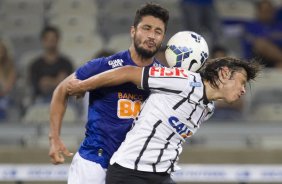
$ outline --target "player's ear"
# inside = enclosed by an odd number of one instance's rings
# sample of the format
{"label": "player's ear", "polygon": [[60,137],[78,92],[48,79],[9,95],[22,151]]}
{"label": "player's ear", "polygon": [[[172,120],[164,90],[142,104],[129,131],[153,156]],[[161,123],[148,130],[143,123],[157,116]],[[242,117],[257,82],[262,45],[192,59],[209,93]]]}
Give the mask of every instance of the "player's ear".
{"label": "player's ear", "polygon": [[130,32],[131,36],[131,38],[135,38],[134,37],[136,31],[134,26],[131,26]]}
{"label": "player's ear", "polygon": [[220,71],[221,71],[222,78],[225,79],[229,79],[231,74],[231,73],[228,67],[224,66],[225,67],[222,67]]}
{"label": "player's ear", "polygon": [[230,71],[228,67],[221,67],[219,71],[219,78],[221,82],[223,82],[230,78]]}

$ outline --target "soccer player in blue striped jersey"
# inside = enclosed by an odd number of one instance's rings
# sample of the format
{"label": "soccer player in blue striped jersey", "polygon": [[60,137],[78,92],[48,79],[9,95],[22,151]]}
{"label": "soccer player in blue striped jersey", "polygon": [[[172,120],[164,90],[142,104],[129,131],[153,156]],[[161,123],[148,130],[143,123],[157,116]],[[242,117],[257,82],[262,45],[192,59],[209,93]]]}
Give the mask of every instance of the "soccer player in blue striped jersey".
{"label": "soccer player in blue striped jersey", "polygon": [[[133,120],[139,113],[142,102],[148,97],[149,93],[139,89],[132,82],[113,87],[103,88],[89,92],[89,97],[88,120],[85,127],[86,127],[85,137],[78,151],[74,157],[69,171],[68,184],[99,184],[105,182],[106,170],[109,164],[109,161],[112,155],[118,148],[124,139],[126,134],[132,126]],[[132,43],[128,50],[120,52],[111,56],[102,58],[94,59],[77,69],[75,73],[71,75],[58,85],[53,94],[50,109],[50,134],[49,132],[50,148],[49,155],[53,164],[59,164],[64,162],[64,156],[72,156],[60,138],[60,131],[68,97],[66,88],[68,81],[74,78],[84,80],[103,72],[128,65],[141,67],[148,66],[162,66],[154,57],[159,49],[164,38],[169,17],[168,11],[162,7],[158,5],[150,3],[140,8],[136,13],[133,26],[131,27],[130,34],[132,39]]]}

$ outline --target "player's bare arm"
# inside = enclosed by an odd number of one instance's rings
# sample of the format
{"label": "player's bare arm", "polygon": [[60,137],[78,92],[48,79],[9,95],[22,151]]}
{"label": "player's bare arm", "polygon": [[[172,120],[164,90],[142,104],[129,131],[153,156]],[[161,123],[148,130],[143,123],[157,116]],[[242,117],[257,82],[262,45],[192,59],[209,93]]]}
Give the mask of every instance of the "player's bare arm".
{"label": "player's bare arm", "polygon": [[49,134],[50,148],[49,155],[53,164],[60,164],[64,162],[64,156],[62,155],[68,156],[72,156],[73,154],[69,152],[60,138],[60,132],[62,124],[62,121],[66,110],[68,98],[69,96],[66,89],[68,81],[72,78],[74,78],[74,74],[72,74],[60,83],[56,88],[53,94],[50,107],[50,130]]}
{"label": "player's bare arm", "polygon": [[79,95],[84,92],[102,87],[114,86],[122,84],[127,82],[131,82],[138,86],[142,85],[141,84],[142,73],[142,69],[141,67],[129,66],[125,66],[123,67],[122,67],[110,70],[94,76],[85,80],[79,80],[75,78],[71,78],[67,83],[67,91],[69,95]]}

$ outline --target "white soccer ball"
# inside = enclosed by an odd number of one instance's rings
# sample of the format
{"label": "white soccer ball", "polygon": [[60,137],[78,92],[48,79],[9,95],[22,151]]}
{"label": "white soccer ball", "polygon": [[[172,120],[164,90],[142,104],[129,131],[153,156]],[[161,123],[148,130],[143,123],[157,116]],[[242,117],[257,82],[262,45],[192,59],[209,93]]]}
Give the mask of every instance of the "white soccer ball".
{"label": "white soccer ball", "polygon": [[198,71],[207,59],[209,54],[208,46],[204,38],[200,35],[194,32],[188,31],[181,31],[172,36],[169,40],[167,44],[167,47],[165,51],[165,56],[169,67],[182,67],[194,72]]}

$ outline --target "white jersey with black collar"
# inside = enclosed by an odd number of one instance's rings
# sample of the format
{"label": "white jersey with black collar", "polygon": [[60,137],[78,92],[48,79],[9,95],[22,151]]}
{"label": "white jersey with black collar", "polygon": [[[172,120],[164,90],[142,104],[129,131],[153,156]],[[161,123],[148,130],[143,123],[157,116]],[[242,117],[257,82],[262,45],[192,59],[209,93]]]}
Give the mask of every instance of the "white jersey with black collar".
{"label": "white jersey with black collar", "polygon": [[141,87],[145,90],[150,90],[151,94],[142,107],[140,114],[136,120],[133,127],[128,133],[125,140],[111,159],[110,164],[116,163],[124,167],[140,171],[155,172],[172,172],[178,169],[177,164],[179,155],[182,151],[182,143],[189,137],[195,133],[200,126],[202,122],[210,117],[214,110],[214,103],[207,100],[205,92],[205,88],[200,74],[191,72],[187,70],[179,68],[144,67],[143,72]]}

